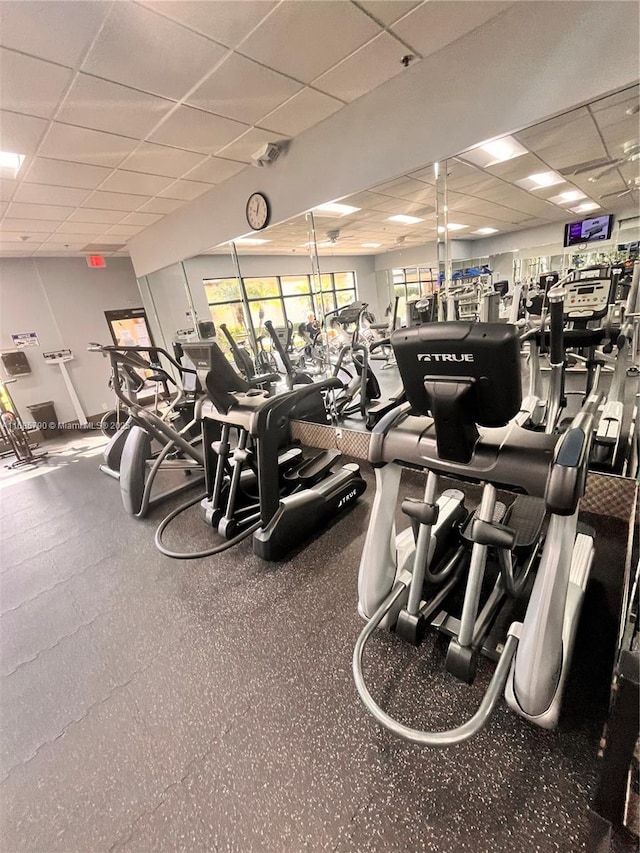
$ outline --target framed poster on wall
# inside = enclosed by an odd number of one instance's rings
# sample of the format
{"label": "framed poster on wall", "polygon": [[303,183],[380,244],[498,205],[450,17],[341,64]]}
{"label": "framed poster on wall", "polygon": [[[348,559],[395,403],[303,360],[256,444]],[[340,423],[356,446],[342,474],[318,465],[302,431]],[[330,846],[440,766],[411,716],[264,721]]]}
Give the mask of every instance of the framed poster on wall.
{"label": "framed poster on wall", "polygon": [[119,346],[132,346],[151,347],[155,346],[144,308],[135,308],[133,309],[113,310],[104,312],[114,345]]}

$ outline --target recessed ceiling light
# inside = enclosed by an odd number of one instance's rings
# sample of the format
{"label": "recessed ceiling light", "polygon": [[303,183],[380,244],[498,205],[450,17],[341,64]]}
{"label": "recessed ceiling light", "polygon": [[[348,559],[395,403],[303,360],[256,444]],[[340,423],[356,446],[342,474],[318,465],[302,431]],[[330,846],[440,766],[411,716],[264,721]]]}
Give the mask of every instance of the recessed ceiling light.
{"label": "recessed ceiling light", "polygon": [[328,203],[320,205],[313,209],[314,213],[333,215],[342,216],[354,213],[360,210],[360,208],[340,203],[334,203]]}
{"label": "recessed ceiling light", "polygon": [[488,235],[496,233],[498,233],[498,229],[493,228],[489,227],[485,227],[478,229],[472,233],[483,235]]}
{"label": "recessed ceiling light", "polygon": [[392,221],[401,223],[406,224],[413,224],[418,223],[423,221],[423,219],[414,216],[399,214],[388,217],[388,221]]}
{"label": "recessed ceiling light", "polygon": [[236,245],[242,245],[249,246],[265,244],[271,241],[259,238],[239,238],[234,241]]}
{"label": "recessed ceiling light", "polygon": [[[468,228],[468,226],[461,224],[452,223],[448,223],[447,230],[452,231],[457,231]],[[438,226],[438,233],[444,233],[445,230],[443,226]]]}
{"label": "recessed ceiling light", "polygon": [[583,213],[592,211],[600,208],[599,204],[591,201],[580,205],[576,207],[571,208],[571,211],[577,213]]}
{"label": "recessed ceiling light", "polygon": [[565,179],[557,173],[552,171],[548,171],[546,172],[533,174],[517,182],[520,186],[524,186],[527,189],[535,189],[546,188],[560,184],[565,182]]}
{"label": "recessed ceiling light", "polygon": [[485,168],[513,159],[528,153],[526,149],[511,136],[507,136],[502,138],[476,146],[462,155],[465,159]]}
{"label": "recessed ceiling light", "polygon": [[586,198],[586,194],[579,190],[571,190],[560,193],[560,194],[549,199],[552,202],[556,204],[564,204],[581,200],[581,199]]}
{"label": "recessed ceiling light", "polygon": [[365,243],[361,244],[361,247],[366,248],[376,248],[381,247],[382,244],[373,242],[375,243]]}
{"label": "recessed ceiling light", "polygon": [[0,151],[0,172],[3,176],[15,178],[19,171],[25,158],[25,155],[9,152]]}

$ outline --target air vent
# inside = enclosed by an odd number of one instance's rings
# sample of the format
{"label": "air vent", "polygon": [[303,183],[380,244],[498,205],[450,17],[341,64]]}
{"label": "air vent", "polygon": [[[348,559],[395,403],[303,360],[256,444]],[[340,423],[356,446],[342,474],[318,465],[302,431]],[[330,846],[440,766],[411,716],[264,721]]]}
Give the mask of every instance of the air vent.
{"label": "air vent", "polygon": [[125,243],[118,244],[98,243],[89,243],[80,251],[92,254],[106,254],[118,251],[126,247]]}

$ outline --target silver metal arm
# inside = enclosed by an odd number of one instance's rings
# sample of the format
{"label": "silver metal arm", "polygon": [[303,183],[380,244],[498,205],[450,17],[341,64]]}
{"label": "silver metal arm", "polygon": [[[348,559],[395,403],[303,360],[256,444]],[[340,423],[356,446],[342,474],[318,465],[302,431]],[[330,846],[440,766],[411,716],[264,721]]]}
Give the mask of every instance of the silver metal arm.
{"label": "silver metal arm", "polygon": [[502,654],[486,691],[476,713],[466,722],[460,726],[450,730],[434,732],[424,731],[409,727],[399,722],[386,713],[374,700],[365,683],[362,670],[362,659],[366,643],[395,603],[406,592],[406,585],[400,581],[374,614],[361,633],[355,646],[353,658],[353,674],[358,694],[369,713],[384,727],[393,734],[401,738],[420,745],[443,748],[459,744],[471,738],[485,727],[503,692],[517,647],[518,639],[519,623],[515,623],[510,628]]}

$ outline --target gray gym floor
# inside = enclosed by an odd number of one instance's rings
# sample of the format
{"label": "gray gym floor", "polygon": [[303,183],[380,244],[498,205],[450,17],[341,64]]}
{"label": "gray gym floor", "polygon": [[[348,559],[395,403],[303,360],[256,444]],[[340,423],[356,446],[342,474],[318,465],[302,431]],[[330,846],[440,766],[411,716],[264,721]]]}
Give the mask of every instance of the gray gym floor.
{"label": "gray gym floor", "polygon": [[[194,851],[309,851],[483,853],[588,850],[588,808],[597,778],[597,747],[605,712],[606,676],[627,533],[622,523],[597,517],[587,519],[597,527],[597,567],[564,714],[558,731],[546,732],[532,727],[501,705],[484,734],[454,750],[432,752],[395,740],[368,718],[355,692],[351,672],[352,649],[362,625],[356,613],[357,570],[373,489],[371,471],[364,465],[370,487],[361,502],[323,534],[281,564],[262,564],[246,542],[221,557],[180,563],[161,556],[152,545],[155,526],[171,506],[160,507],[148,521],[130,520],[121,510],[118,484],[97,471],[97,439],[72,436],[61,466],[54,460],[38,475],[2,479],[2,684],[1,849],[7,853]],[[367,659],[368,678],[380,700],[409,724],[448,727],[472,711],[492,669],[483,665],[473,688],[457,684],[441,672],[444,646],[432,640],[416,651],[388,635],[374,637]],[[195,509],[167,533],[170,544],[196,550],[212,542]],[[408,493],[416,494],[421,481],[416,473],[407,478]]]}

